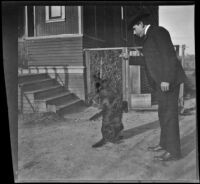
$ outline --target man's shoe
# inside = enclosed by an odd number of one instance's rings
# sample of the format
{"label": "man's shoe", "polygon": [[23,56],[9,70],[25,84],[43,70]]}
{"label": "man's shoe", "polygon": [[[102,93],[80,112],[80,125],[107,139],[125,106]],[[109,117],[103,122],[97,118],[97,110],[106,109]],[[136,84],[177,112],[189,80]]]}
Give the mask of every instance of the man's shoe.
{"label": "man's shoe", "polygon": [[93,145],[91,146],[94,148],[100,147],[106,144],[106,143],[105,139],[102,139]]}
{"label": "man's shoe", "polygon": [[155,145],[157,146],[152,146],[148,147],[148,151],[156,151],[154,152],[165,150],[159,145]]}
{"label": "man's shoe", "polygon": [[176,157],[171,154],[170,153],[166,151],[165,153],[159,156],[154,156],[154,159],[160,161],[174,161],[180,159],[180,157]]}

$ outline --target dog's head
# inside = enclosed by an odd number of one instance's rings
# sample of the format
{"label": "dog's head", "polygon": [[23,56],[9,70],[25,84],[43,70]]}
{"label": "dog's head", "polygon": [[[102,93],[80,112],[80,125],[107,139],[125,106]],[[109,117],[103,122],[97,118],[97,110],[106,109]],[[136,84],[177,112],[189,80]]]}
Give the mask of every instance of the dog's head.
{"label": "dog's head", "polygon": [[95,88],[97,93],[99,93],[102,89],[106,89],[109,85],[110,81],[108,79],[104,78],[100,78],[100,74],[98,73],[93,76],[95,83]]}

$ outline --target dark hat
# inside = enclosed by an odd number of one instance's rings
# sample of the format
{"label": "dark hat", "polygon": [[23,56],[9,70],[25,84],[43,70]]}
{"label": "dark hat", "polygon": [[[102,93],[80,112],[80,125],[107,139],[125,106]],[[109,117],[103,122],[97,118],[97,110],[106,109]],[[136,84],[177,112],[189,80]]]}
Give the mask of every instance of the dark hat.
{"label": "dark hat", "polygon": [[139,21],[146,17],[150,16],[150,13],[142,11],[142,13],[140,10],[140,12],[131,17],[128,22],[128,30],[132,29],[133,26]]}

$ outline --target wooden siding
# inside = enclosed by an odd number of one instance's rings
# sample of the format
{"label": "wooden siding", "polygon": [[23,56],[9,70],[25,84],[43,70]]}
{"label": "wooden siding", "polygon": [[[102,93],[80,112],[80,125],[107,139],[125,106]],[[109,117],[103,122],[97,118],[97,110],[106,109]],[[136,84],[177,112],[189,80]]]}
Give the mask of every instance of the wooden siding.
{"label": "wooden siding", "polygon": [[36,6],[35,11],[35,15],[36,15],[35,19],[36,23],[36,36],[56,35],[61,34],[78,34],[78,6],[65,6],[65,21],[57,22],[52,22],[46,23],[45,20],[45,6]]}
{"label": "wooden siding", "polygon": [[27,40],[28,60],[29,60],[28,64],[31,65],[60,65],[79,66],[83,66],[83,60],[82,41],[82,37],[78,37],[70,38],[72,37],[66,38],[67,37],[63,38],[55,38],[39,39],[35,39]]}

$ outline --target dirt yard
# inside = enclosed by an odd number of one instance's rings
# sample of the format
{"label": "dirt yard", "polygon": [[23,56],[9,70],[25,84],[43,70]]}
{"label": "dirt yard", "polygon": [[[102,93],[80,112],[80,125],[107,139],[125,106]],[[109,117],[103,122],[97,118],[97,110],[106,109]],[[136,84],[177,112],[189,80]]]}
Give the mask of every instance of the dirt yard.
{"label": "dirt yard", "polygon": [[101,118],[94,121],[87,120],[87,112],[74,114],[68,116],[64,119],[52,114],[25,116],[19,115],[18,124],[18,181],[65,181],[82,181],[89,180],[104,181],[113,180],[117,181],[121,180],[132,181],[157,181],[161,180],[180,181],[188,181],[193,182],[197,181],[197,172],[196,137],[196,99],[192,98],[185,101],[186,115],[180,116],[180,120],[181,142],[183,158],[178,161],[172,161],[164,163],[152,160],[155,153],[147,151],[147,146],[158,143],[159,137],[159,128],[157,112],[153,111],[145,111],[124,113],[123,120],[125,129],[123,133],[124,139],[117,144],[109,143],[100,148],[92,148],[91,145],[98,141],[101,137],[100,129],[101,125]]}

